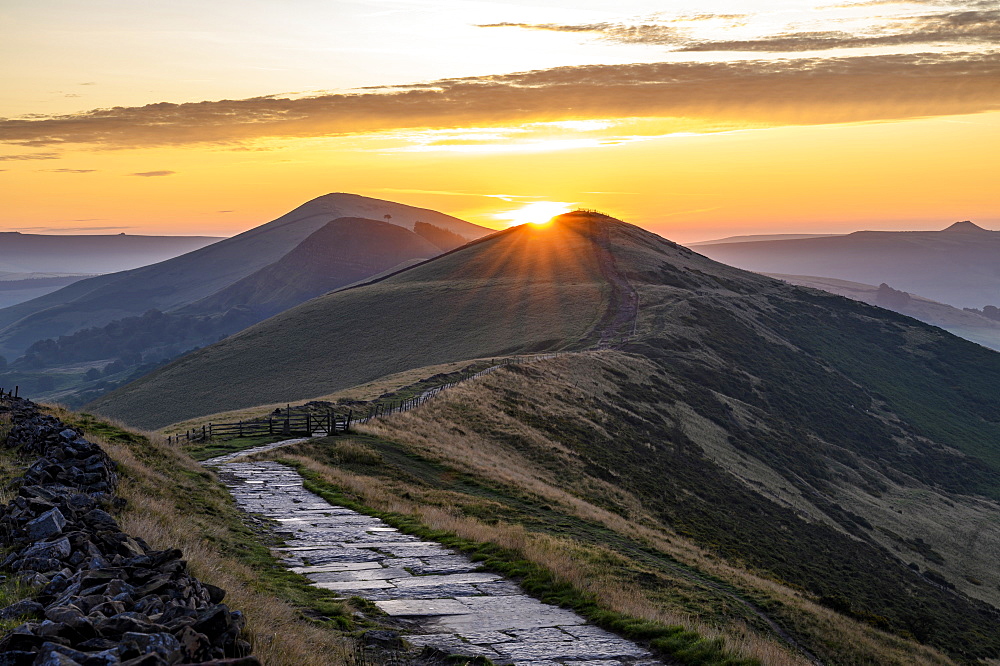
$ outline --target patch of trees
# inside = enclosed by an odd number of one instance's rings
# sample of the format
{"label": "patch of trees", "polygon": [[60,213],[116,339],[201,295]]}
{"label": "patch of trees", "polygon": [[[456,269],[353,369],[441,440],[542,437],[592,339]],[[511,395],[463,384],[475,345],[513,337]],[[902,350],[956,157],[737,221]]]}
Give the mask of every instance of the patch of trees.
{"label": "patch of trees", "polygon": [[416,221],[414,225],[413,231],[434,245],[446,252],[461,246],[469,242],[466,238],[460,235],[432,224],[420,221]]}
{"label": "patch of trees", "polygon": [[[23,356],[10,364],[20,370],[36,370],[71,363],[115,359],[104,368],[102,375],[114,374],[136,365],[176,355],[194,346],[214,342],[253,323],[256,318],[245,308],[233,308],[221,316],[167,314],[153,308],[142,315],[116,320],[104,326],[85,329],[69,335],[40,340],[31,345]],[[88,375],[87,379],[98,379]]]}
{"label": "patch of trees", "polygon": [[877,305],[889,309],[898,309],[905,308],[911,302],[911,296],[906,292],[894,289],[885,283],[881,283],[877,291],[875,298]]}
{"label": "patch of trees", "polygon": [[1000,308],[992,305],[985,305],[982,309],[970,308],[962,308],[966,311],[978,314],[994,321],[1000,321]]}

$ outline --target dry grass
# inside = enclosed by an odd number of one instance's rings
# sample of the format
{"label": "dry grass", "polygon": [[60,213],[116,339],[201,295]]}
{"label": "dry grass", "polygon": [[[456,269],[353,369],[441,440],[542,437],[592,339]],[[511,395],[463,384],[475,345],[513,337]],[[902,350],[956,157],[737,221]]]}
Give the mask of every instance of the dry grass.
{"label": "dry grass", "polygon": [[[458,387],[414,411],[380,420],[358,429],[402,443],[419,454],[476,477],[515,488],[535,496],[582,520],[596,522],[619,534],[647,544],[670,557],[780,605],[787,617],[794,617],[796,630],[859,660],[882,664],[949,664],[954,663],[938,651],[879,630],[818,605],[795,589],[726,561],[673,532],[645,511],[640,501],[610,483],[589,479],[590,488],[567,487],[563,476],[500,440],[478,434],[464,425],[473,422],[487,423],[495,430],[520,437],[522,447],[546,451],[553,459],[565,455],[565,448],[531,428],[494,410],[497,398],[507,392],[526,394],[553,411],[571,413],[575,404],[585,404],[587,396],[605,390],[596,379],[595,361],[638,380],[648,369],[646,360],[610,352],[598,352],[553,358],[532,366],[544,370],[545,378],[526,385],[524,378],[512,373],[499,372]],[[349,489],[375,508],[418,516],[428,525],[449,530],[472,540],[491,542],[525,540],[535,543],[530,548],[522,543],[516,550],[573,584],[601,595],[611,609],[639,617],[684,625],[709,636],[723,635],[730,649],[770,664],[803,663],[783,646],[737,622],[713,628],[652,601],[647,590],[628,586],[568,554],[575,552],[572,542],[562,542],[557,550],[540,544],[541,536],[497,528],[440,508],[432,510],[400,498],[399,489],[388,490],[378,481],[337,470],[300,458],[335,484]],[[613,512],[582,499],[581,495],[602,497],[619,511]]]}
{"label": "dry grass", "polygon": [[[120,467],[123,476],[118,493],[129,502],[119,519],[123,530],[144,539],[155,549],[181,548],[193,574],[200,579],[227,590],[226,604],[246,614],[248,638],[253,645],[254,653],[266,666],[318,666],[355,663],[356,647],[354,641],[337,632],[309,622],[294,607],[270,594],[261,583],[259,573],[237,559],[220,551],[220,545],[234,542],[229,528],[238,513],[226,492],[204,469],[154,434],[148,433],[149,443],[145,445],[116,443],[89,431],[87,437],[101,446]],[[68,413],[56,413],[68,421]]]}
{"label": "dry grass", "polygon": [[759,658],[763,664],[774,666],[804,666],[810,662],[771,639],[753,631],[744,624],[738,623],[722,628],[707,625],[689,614],[653,604],[639,585],[623,583],[618,573],[627,564],[620,555],[604,547],[580,544],[571,540],[530,531],[520,525],[507,523],[488,524],[462,514],[453,506],[436,506],[425,503],[425,493],[415,487],[405,488],[387,484],[381,479],[354,474],[301,455],[284,455],[320,475],[324,480],[357,496],[366,504],[377,510],[412,516],[431,529],[447,531],[470,541],[495,544],[552,573],[557,581],[566,583],[599,600],[602,607],[637,618],[692,630],[707,638],[722,638],[728,650],[742,657]]}

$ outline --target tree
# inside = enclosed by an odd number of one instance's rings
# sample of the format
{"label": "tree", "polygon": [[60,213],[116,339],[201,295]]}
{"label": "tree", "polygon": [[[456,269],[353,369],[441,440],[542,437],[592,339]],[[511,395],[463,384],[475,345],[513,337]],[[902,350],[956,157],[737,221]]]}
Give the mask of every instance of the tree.
{"label": "tree", "polygon": [[387,214],[383,216],[386,221],[389,222],[392,218],[393,217],[389,214]]}
{"label": "tree", "polygon": [[97,367],[93,367],[84,372],[84,379],[87,381],[93,381],[101,377],[101,372]]}

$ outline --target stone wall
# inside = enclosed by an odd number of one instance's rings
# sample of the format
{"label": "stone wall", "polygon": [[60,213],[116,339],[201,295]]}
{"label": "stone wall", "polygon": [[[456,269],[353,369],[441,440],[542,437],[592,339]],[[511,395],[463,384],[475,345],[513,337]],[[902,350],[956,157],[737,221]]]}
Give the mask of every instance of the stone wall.
{"label": "stone wall", "polygon": [[24,475],[12,483],[18,495],[0,510],[0,547],[6,555],[0,566],[7,583],[17,579],[33,590],[31,598],[0,609],[0,620],[23,622],[0,639],[0,666],[157,666],[180,664],[228,664],[232,666],[259,666],[259,661],[250,655],[251,645],[240,636],[245,618],[222,603],[226,591],[197,580],[190,573],[179,549],[156,551],[141,539],[124,533],[110,512],[125,505],[115,493],[118,480],[114,462],[96,445],[25,399],[0,397],[0,417],[10,417],[11,426],[5,446],[34,461]]}

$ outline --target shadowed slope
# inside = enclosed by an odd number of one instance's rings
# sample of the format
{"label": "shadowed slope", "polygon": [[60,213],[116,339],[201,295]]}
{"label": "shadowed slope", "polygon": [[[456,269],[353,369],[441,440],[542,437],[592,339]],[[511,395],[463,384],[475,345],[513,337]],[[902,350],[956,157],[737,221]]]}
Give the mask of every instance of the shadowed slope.
{"label": "shadowed slope", "polygon": [[212,314],[224,312],[234,307],[246,307],[260,320],[333,290],[365,279],[415,259],[427,259],[441,253],[440,249],[415,233],[384,221],[346,217],[329,222],[276,262],[210,296],[179,310],[182,314]]}
{"label": "shadowed slope", "polygon": [[132,315],[139,315],[152,308],[168,311],[205,297],[276,261],[332,219],[351,216],[381,219],[389,215],[390,223],[410,229],[418,221],[425,221],[472,238],[482,237],[492,231],[434,211],[351,194],[337,193],[319,197],[273,221],[196,251],[146,267],[84,280],[53,293],[0,311],[0,355],[17,356],[36,340],[68,334],[83,328],[103,325],[113,320]]}
{"label": "shadowed slope", "polygon": [[572,220],[543,228],[527,225],[496,234],[379,281],[323,296],[276,316],[220,343],[196,352],[93,403],[94,409],[155,428],[192,416],[264,403],[316,396],[410,368],[471,358],[585,346],[596,324],[605,316],[610,290],[597,257],[590,220]]}

